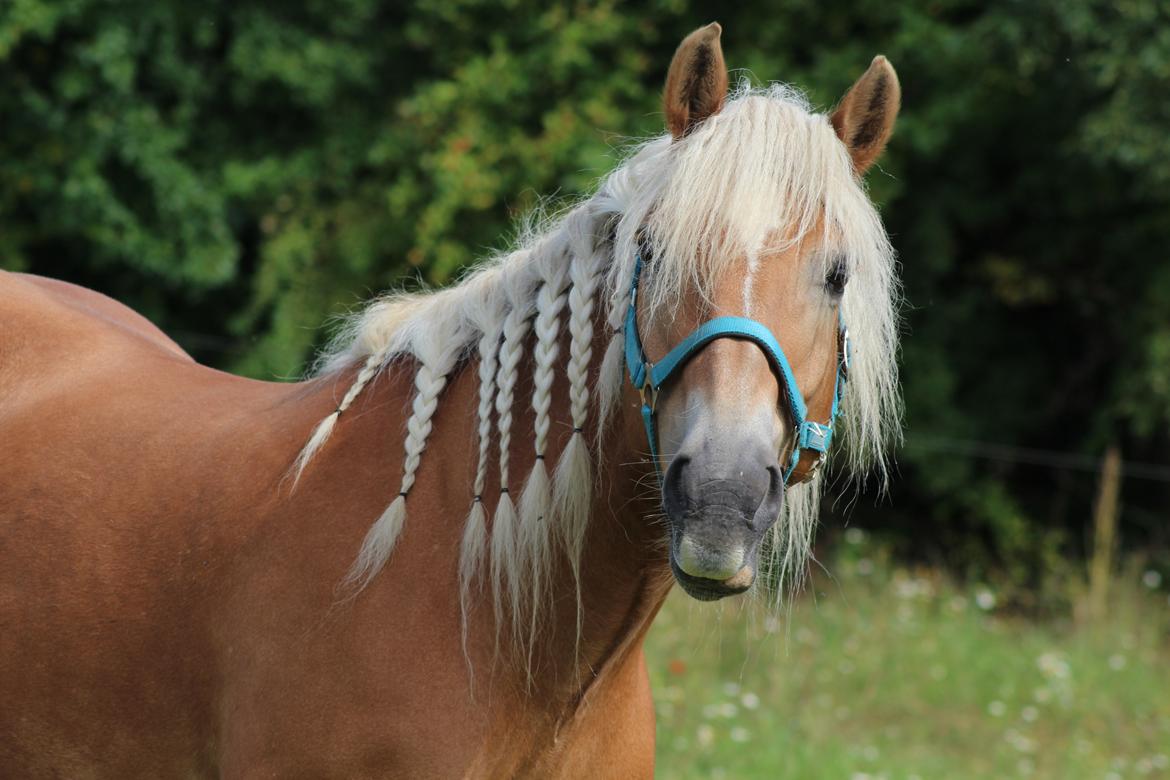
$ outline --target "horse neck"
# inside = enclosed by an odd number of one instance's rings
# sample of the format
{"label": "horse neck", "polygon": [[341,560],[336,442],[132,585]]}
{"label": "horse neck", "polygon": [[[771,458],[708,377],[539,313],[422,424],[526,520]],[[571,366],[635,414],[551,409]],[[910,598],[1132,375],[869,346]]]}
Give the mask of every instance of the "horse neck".
{"label": "horse neck", "polygon": [[[554,565],[550,590],[552,605],[534,653],[513,663],[517,683],[536,699],[545,700],[562,720],[587,696],[604,696],[608,690],[607,680],[629,680],[622,671],[630,661],[636,662],[643,638],[672,584],[666,552],[667,533],[660,523],[646,519],[659,513],[653,480],[657,477],[647,458],[647,447],[635,391],[625,382],[609,420],[599,420],[598,403],[604,379],[597,376],[612,331],[598,321],[593,344],[592,384],[590,419],[605,427],[601,437],[591,428],[587,433],[594,477],[587,530],[579,568],[580,614],[573,596],[578,586],[577,576],[566,558],[559,555]],[[523,450],[512,455],[519,474],[526,474],[534,461],[533,453]],[[557,393],[553,419],[568,418],[567,393]],[[555,443],[550,449],[550,462],[555,463],[561,448]]]}
{"label": "horse neck", "polygon": [[[548,608],[536,633],[521,625],[519,633],[538,636],[532,647],[508,647],[508,616],[496,621],[490,586],[478,588],[471,604],[460,603],[459,563],[463,523],[472,499],[472,479],[477,467],[474,424],[478,385],[475,361],[459,366],[440,398],[432,438],[421,458],[418,480],[408,500],[406,529],[387,566],[354,602],[356,620],[386,622],[413,603],[445,592],[444,615],[434,614],[435,632],[446,631],[446,645],[458,649],[461,627],[469,637],[461,652],[451,654],[461,667],[467,662],[473,687],[489,679],[494,692],[514,692],[491,700],[542,709],[551,722],[562,723],[586,695],[598,697],[638,653],[641,641],[671,585],[662,526],[645,519],[655,513],[653,470],[644,457],[647,449],[634,391],[626,383],[608,421],[600,421],[598,401],[605,379],[597,379],[612,332],[601,313],[596,314],[589,374],[591,391],[587,435],[594,475],[588,523],[578,570],[564,555],[555,555],[550,574]],[[403,456],[402,419],[396,410],[408,411],[414,395],[411,361],[401,361],[371,385],[343,419],[329,445],[305,472],[294,501],[332,506],[341,529],[334,528],[331,538],[344,545],[330,553],[330,590],[343,579],[338,560],[354,561],[362,535],[392,499]],[[533,368],[529,359],[521,368],[514,404],[510,489],[517,494],[534,463],[532,395]],[[351,384],[361,366],[305,387],[303,428],[324,415]],[[553,435],[548,439],[547,462],[555,465],[571,434],[567,380],[558,374],[552,396]],[[494,509],[499,498],[498,474],[492,472],[483,494],[484,505]],[[567,334],[559,347],[563,356],[570,351]],[[607,426],[598,447],[597,424]],[[579,573],[580,601],[576,598]]]}

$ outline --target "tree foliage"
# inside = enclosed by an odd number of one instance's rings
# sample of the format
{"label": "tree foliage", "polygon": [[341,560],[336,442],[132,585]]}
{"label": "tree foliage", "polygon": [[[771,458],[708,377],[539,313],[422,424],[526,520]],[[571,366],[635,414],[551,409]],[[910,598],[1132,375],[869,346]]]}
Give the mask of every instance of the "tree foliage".
{"label": "tree foliage", "polygon": [[[809,90],[814,103],[828,108],[879,51],[896,63],[905,89],[902,117],[889,154],[869,179],[902,259],[908,303],[903,357],[909,445],[899,456],[903,476],[880,522],[933,541],[955,562],[1006,560],[1026,570],[1044,562],[1050,540],[1075,547],[1091,493],[1093,476],[942,455],[931,442],[972,439],[1087,454],[1116,439],[1132,457],[1164,461],[1170,423],[1170,120],[1170,4],[1164,0],[1087,0],[878,2],[690,3],[679,0],[561,4],[449,0],[412,4],[375,0],[180,3],[175,0],[6,0],[0,17],[0,265],[77,281],[107,292],[145,313],[205,362],[261,378],[297,377],[322,336],[321,324],[377,290],[449,283],[472,259],[501,244],[541,196],[579,194],[616,161],[615,149],[662,128],[658,97],[669,56],[685,32],[716,17],[725,27],[724,46],[738,77],[788,80]],[[1147,508],[1166,501],[1166,487],[1153,482],[1128,493]],[[1126,515],[1139,538],[1167,538],[1141,511]]]}

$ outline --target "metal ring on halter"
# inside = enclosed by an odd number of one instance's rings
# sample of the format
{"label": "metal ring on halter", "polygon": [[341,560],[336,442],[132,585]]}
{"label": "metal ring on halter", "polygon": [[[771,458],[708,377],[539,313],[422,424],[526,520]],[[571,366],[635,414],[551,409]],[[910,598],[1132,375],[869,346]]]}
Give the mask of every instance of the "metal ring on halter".
{"label": "metal ring on halter", "polygon": [[840,340],[841,344],[839,348],[841,365],[840,371],[846,378],[850,367],[851,355],[851,345],[848,328],[842,322],[840,325]]}
{"label": "metal ring on halter", "polygon": [[805,472],[805,477],[806,479],[810,478],[816,474],[827,458],[827,453],[822,451],[823,452],[818,452],[816,457]]}
{"label": "metal ring on halter", "polygon": [[[659,389],[652,384],[653,364],[646,362],[644,365],[645,378],[642,384],[638,389],[641,401],[643,406],[649,408],[652,413],[656,410],[656,405]],[[649,402],[647,405],[647,396],[649,396]]]}

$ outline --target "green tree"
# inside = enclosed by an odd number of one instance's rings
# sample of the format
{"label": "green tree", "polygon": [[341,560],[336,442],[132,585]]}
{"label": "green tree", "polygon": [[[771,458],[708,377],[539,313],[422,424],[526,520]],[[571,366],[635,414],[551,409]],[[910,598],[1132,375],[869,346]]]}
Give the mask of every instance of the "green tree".
{"label": "green tree", "polygon": [[[1170,2],[1085,0],[880,2],[692,3],[675,0],[565,4],[455,0],[410,5],[382,0],[181,3],[174,0],[6,0],[0,14],[0,265],[80,281],[145,312],[204,362],[261,378],[297,377],[323,336],[321,325],[380,289],[450,283],[471,260],[506,241],[517,219],[545,196],[577,195],[614,164],[628,140],[661,131],[658,97],[669,54],[686,31],[717,17],[737,77],[787,80],[809,89],[813,102],[827,109],[879,51],[889,55],[903,78],[904,108],[891,150],[869,182],[901,255],[908,302],[903,359],[909,440],[893,502],[876,510],[864,503],[855,511],[963,567],[1011,566],[1024,577],[1078,542],[1092,487],[1089,475],[947,456],[936,449],[939,440],[974,439],[1091,454],[1118,439],[1132,458],[1166,460],[1170,406],[1170,148],[1163,140],[1170,121]],[[1130,512],[1127,538],[1168,544],[1166,531]],[[1130,483],[1126,495],[1139,505],[1161,506],[1165,488]]]}

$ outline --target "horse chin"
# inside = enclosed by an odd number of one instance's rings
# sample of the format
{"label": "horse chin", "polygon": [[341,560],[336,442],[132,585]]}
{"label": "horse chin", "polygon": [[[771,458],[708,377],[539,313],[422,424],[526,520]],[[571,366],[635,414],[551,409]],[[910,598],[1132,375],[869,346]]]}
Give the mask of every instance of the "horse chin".
{"label": "horse chin", "polygon": [[719,580],[693,576],[688,574],[681,569],[672,550],[670,557],[670,566],[674,578],[688,595],[699,601],[714,601],[744,593],[750,588],[755,578],[755,571],[752,565],[745,565],[736,575],[723,580]]}

